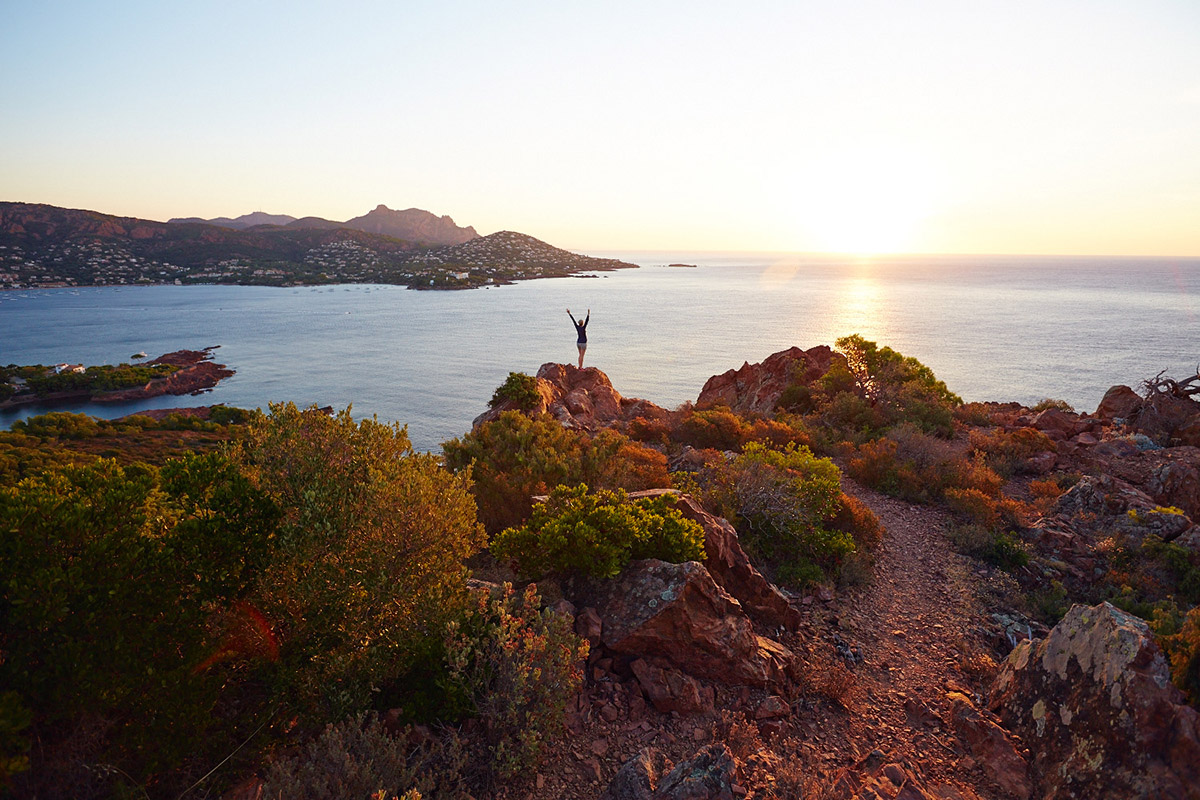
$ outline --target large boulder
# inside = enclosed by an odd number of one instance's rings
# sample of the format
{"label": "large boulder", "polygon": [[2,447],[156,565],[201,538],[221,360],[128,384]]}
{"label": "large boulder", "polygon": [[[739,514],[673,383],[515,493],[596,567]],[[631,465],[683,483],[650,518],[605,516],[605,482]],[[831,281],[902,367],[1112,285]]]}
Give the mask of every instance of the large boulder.
{"label": "large boulder", "polygon": [[703,387],[695,405],[700,409],[723,405],[739,413],[770,413],[775,409],[785,389],[795,383],[810,384],[826,372],[835,358],[842,358],[828,347],[823,345],[805,351],[795,347],[773,354],[759,364],[744,363],[741,368],[710,377]]}
{"label": "large boulder", "polygon": [[991,690],[990,706],[1007,728],[1022,739],[1031,752],[1033,780],[1041,797],[1200,798],[1200,714],[1184,703],[1181,693],[1170,683],[1168,666],[1145,622],[1105,603],[1094,607],[1074,606],[1044,640],[1021,642],[1004,663]]}
{"label": "large boulder", "polygon": [[[565,427],[585,430],[591,432],[637,418],[660,419],[667,417],[667,411],[648,401],[635,398],[626,398],[614,389],[608,376],[598,368],[590,367],[581,369],[569,364],[546,363],[542,365],[536,376],[539,399],[533,408],[524,411],[530,415],[549,414]],[[505,411],[517,409],[510,401],[505,401],[476,418],[472,424],[476,426],[495,420]]]}
{"label": "large boulder", "polygon": [[704,565],[718,585],[739,602],[746,613],[762,624],[794,631],[802,620],[802,615],[792,606],[784,595],[755,568],[741,546],[737,532],[731,523],[704,510],[698,501],[689,495],[680,495],[672,489],[630,493],[631,498],[666,495],[674,507],[686,518],[697,522],[704,529],[706,558]]}
{"label": "large boulder", "polygon": [[673,564],[651,559],[632,562],[614,579],[593,584],[584,590],[602,620],[601,644],[616,654],[662,661],[696,678],[733,685],[770,686],[784,685],[795,662],[793,654],[777,642],[755,634],[751,621],[738,602],[718,585],[702,564],[695,562]]}
{"label": "large boulder", "polygon": [[1143,400],[1132,388],[1124,385],[1114,385],[1106,392],[1095,412],[1095,416],[1101,419],[1109,421],[1116,419],[1128,420],[1140,410]]}

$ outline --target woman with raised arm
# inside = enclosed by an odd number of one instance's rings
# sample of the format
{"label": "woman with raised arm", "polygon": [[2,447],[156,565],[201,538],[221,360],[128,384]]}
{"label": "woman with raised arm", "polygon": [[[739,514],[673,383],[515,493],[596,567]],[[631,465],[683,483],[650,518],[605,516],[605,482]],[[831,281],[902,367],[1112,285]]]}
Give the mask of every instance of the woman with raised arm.
{"label": "woman with raised arm", "polygon": [[577,344],[579,357],[578,364],[579,368],[583,369],[583,362],[587,344],[586,328],[590,319],[590,307],[588,310],[587,315],[582,323],[577,322],[567,307],[567,313],[575,327],[578,335],[577,340]]}

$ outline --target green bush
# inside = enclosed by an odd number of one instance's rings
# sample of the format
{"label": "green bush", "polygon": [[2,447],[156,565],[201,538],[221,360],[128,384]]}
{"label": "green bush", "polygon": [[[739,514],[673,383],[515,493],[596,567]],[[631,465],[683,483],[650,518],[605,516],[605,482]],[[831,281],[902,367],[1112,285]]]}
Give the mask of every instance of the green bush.
{"label": "green bush", "polygon": [[836,348],[843,356],[843,360],[835,360],[825,374],[816,383],[815,415],[825,424],[836,428],[843,438],[860,443],[877,436],[894,426],[905,423],[915,426],[925,432],[948,438],[954,433],[954,410],[962,403],[929,368],[914,358],[904,356],[888,347],[882,347],[856,334],[836,340]]}
{"label": "green bush", "polygon": [[878,535],[877,521],[869,510],[856,506],[850,509],[843,505],[839,469],[828,459],[815,457],[807,447],[791,446],[779,451],[759,443],[749,443],[737,458],[712,462],[698,476],[705,505],[734,522],[748,551],[780,582],[801,586],[836,576],[845,558],[857,550],[854,528],[861,522],[864,544]]}
{"label": "green bush", "polygon": [[504,530],[494,540],[491,551],[498,560],[515,562],[518,573],[525,577],[536,578],[550,574],[576,573],[605,578],[617,575],[630,560],[653,558],[675,563],[704,559],[704,532],[698,524],[684,518],[661,497],[630,501],[623,490],[588,493],[587,485],[557,486],[546,502],[538,504],[525,525]]}
{"label": "green bush", "polygon": [[562,730],[567,703],[583,683],[582,663],[588,653],[588,643],[575,635],[570,618],[541,607],[535,584],[528,585],[519,598],[506,582],[495,595],[481,590],[459,621],[452,623],[446,643],[448,680],[466,696],[469,714],[479,718],[487,756],[486,779],[507,779],[535,769],[545,749]]}
{"label": "green bush", "polygon": [[[267,550],[276,515],[269,499],[249,485],[230,461],[217,455],[180,461],[161,481],[157,470],[149,467],[123,468],[105,459],[82,467],[64,466],[0,489],[0,641],[4,641],[4,658],[0,662],[0,685],[16,690],[35,713],[39,731],[69,731],[82,720],[102,731],[91,755],[120,767],[120,773],[139,781],[233,744],[243,714],[227,708],[224,721],[214,717],[215,704],[229,675],[227,668],[201,669],[219,644],[219,634],[208,625],[214,613],[246,595]],[[58,743],[53,733],[44,739],[38,757],[52,759]]]}
{"label": "green bush", "polygon": [[264,614],[284,631],[276,677],[278,694],[313,721],[333,721],[369,706],[373,688],[401,678],[422,656],[432,632],[442,629],[463,597],[466,575],[462,562],[484,544],[467,476],[446,473],[434,455],[414,453],[404,428],[366,420],[356,424],[348,409],[331,416],[313,408],[302,411],[290,404],[271,406],[270,414],[251,424],[239,455],[251,477],[274,497],[284,514],[275,540],[270,568],[261,575],[259,589]]}
{"label": "green bush", "polygon": [[479,426],[461,438],[448,441],[442,444],[446,465],[455,472],[462,472],[469,468],[480,519],[489,533],[495,534],[508,527],[521,524],[533,509],[533,496],[546,495],[557,485],[585,483],[594,488],[638,490],[669,486],[665,455],[607,429],[592,438],[582,431],[568,430],[547,414],[531,418],[514,411],[504,411],[496,420]]}
{"label": "green bush", "polygon": [[496,389],[489,403],[489,407],[494,408],[506,402],[511,403],[513,407],[521,411],[530,411],[537,407],[541,399],[538,389],[537,379],[524,373],[510,372],[505,382]]}

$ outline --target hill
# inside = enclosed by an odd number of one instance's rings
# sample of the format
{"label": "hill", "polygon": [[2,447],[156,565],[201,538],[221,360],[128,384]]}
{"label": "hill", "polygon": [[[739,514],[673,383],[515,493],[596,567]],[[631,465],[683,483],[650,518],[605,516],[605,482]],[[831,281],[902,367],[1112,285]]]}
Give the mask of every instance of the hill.
{"label": "hill", "polygon": [[244,215],[236,218],[220,217],[207,220],[195,217],[187,218],[173,218],[167,221],[171,223],[203,223],[241,230],[260,225],[287,225],[297,219],[289,215],[274,215],[259,211]]}
{"label": "hill", "polygon": [[459,244],[479,237],[473,227],[458,227],[449,216],[438,217],[428,211],[412,208],[401,211],[392,210],[381,204],[367,214],[342,223],[348,228],[430,244],[449,245]]}
{"label": "hill", "polygon": [[[340,283],[388,283],[424,288],[466,288],[532,278],[569,275],[577,272],[636,266],[607,259],[596,259],[564,251],[530,237],[507,232],[479,238],[469,227],[471,240],[454,245],[426,246],[415,240],[350,228],[311,216],[288,226],[260,225],[242,230],[197,222],[166,223],[38,204],[0,202],[0,288],[47,288],[69,286],[195,283],[289,285]],[[376,219],[390,219],[388,215],[407,212],[387,212]]]}

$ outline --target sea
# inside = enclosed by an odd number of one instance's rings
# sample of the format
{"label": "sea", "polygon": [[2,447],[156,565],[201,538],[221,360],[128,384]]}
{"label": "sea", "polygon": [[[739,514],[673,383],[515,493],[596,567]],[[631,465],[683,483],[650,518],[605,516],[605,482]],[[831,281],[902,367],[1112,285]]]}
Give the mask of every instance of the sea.
{"label": "sea", "polygon": [[534,373],[545,362],[576,363],[575,330],[566,314],[591,315],[585,364],[603,369],[621,395],[645,398],[669,409],[696,398],[707,378],[796,345],[804,349],[855,333],[921,360],[966,401],[1064,400],[1079,411],[1093,411],[1107,389],[1117,383],[1135,387],[1162,371],[1177,378],[1195,373],[1200,363],[1200,258],[977,256],[842,257],[784,254],[595,252],[639,264],[640,268],[461,291],[415,291],[383,284],[306,287],[160,286],[0,291],[0,364],[129,363],[133,354],[216,347],[215,360],[237,371],[209,393],[109,405],[28,407],[0,412],[0,427],[47,410],[82,411],[109,419],[151,408],[217,404],[266,409],[273,402],[352,408],[354,416],[404,424],[416,449],[437,451],[442,441],[465,434],[509,372]]}

